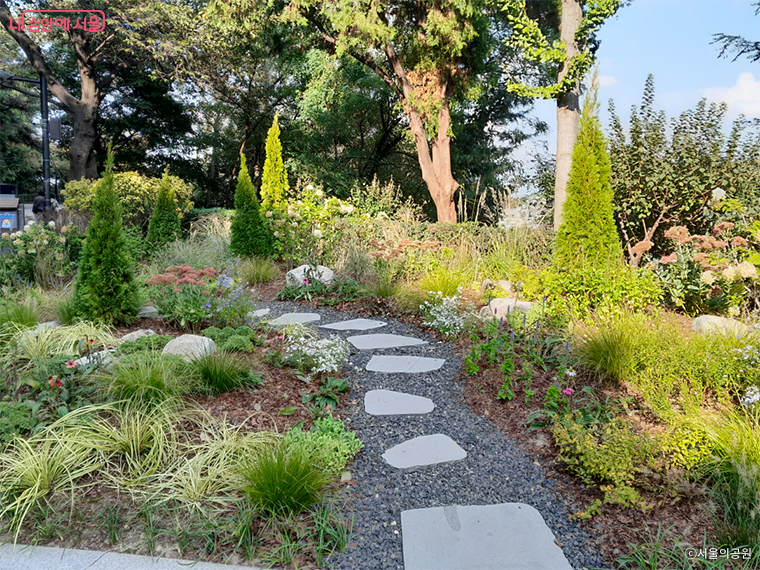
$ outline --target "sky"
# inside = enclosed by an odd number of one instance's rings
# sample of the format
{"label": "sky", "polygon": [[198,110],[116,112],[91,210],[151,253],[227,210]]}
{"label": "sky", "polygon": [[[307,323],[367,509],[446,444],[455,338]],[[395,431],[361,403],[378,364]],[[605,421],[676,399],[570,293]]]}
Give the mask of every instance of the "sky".
{"label": "sky", "polygon": [[[669,118],[694,107],[703,97],[712,102],[724,101],[729,105],[727,123],[741,113],[750,118],[760,118],[760,63],[751,63],[746,57],[735,61],[718,58],[719,47],[710,43],[716,33],[739,35],[754,41],[760,40],[760,15],[755,15],[756,0],[634,0],[631,4],[621,9],[616,16],[604,23],[598,35],[601,42],[597,55],[600,79],[599,98],[603,125],[609,124],[608,100],[612,98],[623,125],[627,125],[632,105],[640,104],[647,75],[653,73],[655,82],[655,109],[666,111]],[[536,101],[535,114],[550,125],[550,131],[545,139],[552,154],[556,148],[556,101]]]}

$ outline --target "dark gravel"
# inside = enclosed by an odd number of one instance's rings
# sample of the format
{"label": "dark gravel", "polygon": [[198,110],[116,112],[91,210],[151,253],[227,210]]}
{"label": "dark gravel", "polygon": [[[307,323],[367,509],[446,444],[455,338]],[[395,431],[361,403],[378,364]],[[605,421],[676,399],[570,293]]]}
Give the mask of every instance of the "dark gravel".
{"label": "dark gravel", "polygon": [[[339,334],[344,337],[357,334],[378,333],[409,335],[428,341],[429,345],[377,351],[354,351],[350,358],[348,377],[352,385],[351,401],[357,402],[343,409],[343,414],[364,444],[364,448],[349,467],[357,484],[351,488],[349,504],[355,517],[353,543],[342,555],[330,559],[330,567],[343,570],[404,569],[400,518],[402,510],[452,505],[485,505],[516,502],[528,503],[541,513],[574,569],[609,567],[591,546],[592,538],[568,518],[569,510],[553,492],[554,484],[545,478],[543,468],[519,450],[486,420],[472,413],[463,400],[463,384],[456,382],[462,363],[455,356],[449,343],[436,341],[421,331],[393,320],[386,320],[387,326],[364,333],[355,331],[338,332],[321,329],[323,334]],[[402,471],[391,467],[380,457],[387,449],[414,437],[444,433],[456,441],[469,455],[462,461]],[[363,409],[364,394],[371,389],[389,389],[432,398],[437,407],[425,416],[377,417],[366,414]],[[363,369],[373,354],[409,354],[446,359],[446,364],[438,371],[421,374],[384,374],[367,372]],[[256,306],[272,308],[271,318],[286,312],[317,312],[322,315],[321,325],[356,317],[324,308],[312,309],[295,303],[261,302]]]}

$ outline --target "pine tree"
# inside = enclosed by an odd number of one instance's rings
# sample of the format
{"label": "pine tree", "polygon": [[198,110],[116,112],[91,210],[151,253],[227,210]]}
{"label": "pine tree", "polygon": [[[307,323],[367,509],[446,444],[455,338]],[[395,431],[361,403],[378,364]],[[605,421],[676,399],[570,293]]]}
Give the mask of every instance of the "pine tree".
{"label": "pine tree", "polygon": [[247,168],[245,156],[241,153],[241,166],[235,196],[235,212],[232,223],[231,232],[231,249],[235,254],[243,255],[270,256],[273,252],[273,246],[270,234],[264,226],[260,211],[260,206]]}
{"label": "pine tree", "polygon": [[129,253],[122,227],[122,207],[114,189],[114,176],[112,172],[114,157],[109,146],[105,175],[98,184],[92,203],[93,217],[88,227],[78,274],[76,279],[73,300],[73,309],[79,317],[109,324],[128,324],[134,320],[140,305],[137,284],[134,278],[134,261]]}
{"label": "pine tree", "polygon": [[596,112],[597,108],[595,88],[591,89],[586,101],[581,118],[577,142],[573,150],[572,166],[567,188],[567,200],[564,205],[563,218],[557,237],[553,265],[559,271],[571,270],[586,264],[601,265],[621,262],[622,250],[613,216],[613,190],[611,182],[611,161],[606,149],[606,142]]}
{"label": "pine tree", "polygon": [[160,186],[157,201],[149,225],[148,235],[146,241],[146,251],[153,253],[165,245],[181,238],[181,225],[173,190],[169,181],[167,169],[164,173]]}
{"label": "pine tree", "polygon": [[278,114],[275,115],[272,125],[268,132],[266,144],[266,156],[262,178],[261,194],[263,210],[285,210],[285,194],[288,189],[288,182],[282,156],[282,148],[280,140],[280,131],[278,121]]}

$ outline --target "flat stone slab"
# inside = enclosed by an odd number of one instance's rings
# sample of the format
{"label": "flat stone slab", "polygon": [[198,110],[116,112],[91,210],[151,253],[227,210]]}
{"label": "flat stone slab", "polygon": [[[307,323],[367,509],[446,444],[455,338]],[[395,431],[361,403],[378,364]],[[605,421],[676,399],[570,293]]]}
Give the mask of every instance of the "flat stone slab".
{"label": "flat stone slab", "polygon": [[385,322],[363,318],[359,318],[325,325],[321,325],[321,328],[343,331],[346,330],[357,330],[364,331],[382,327],[388,324]]}
{"label": "flat stone slab", "polygon": [[372,372],[391,373],[421,373],[433,371],[440,369],[445,362],[445,359],[400,355],[402,356],[390,355],[373,355],[365,369]]}
{"label": "flat stone slab", "polygon": [[269,324],[277,326],[283,326],[296,323],[305,323],[318,321],[322,318],[319,314],[313,313],[286,313],[273,320],[269,321]]}
{"label": "flat stone slab", "polygon": [[369,334],[367,335],[360,335],[347,337],[347,340],[355,347],[361,350],[367,350],[391,348],[420,345],[428,343],[417,338],[391,334]]}
{"label": "flat stone slab", "polygon": [[268,308],[262,308],[264,309],[260,309],[253,311],[251,311],[248,316],[254,317],[257,318],[261,318],[268,315],[270,313],[270,309]]}
{"label": "flat stone slab", "polygon": [[404,442],[386,451],[382,456],[390,465],[399,469],[405,469],[461,460],[465,458],[468,453],[448,436],[440,434],[425,436],[420,436]]}
{"label": "flat stone slab", "polygon": [[192,561],[117,553],[35,546],[14,545],[9,543],[0,545],[0,567],[4,570],[180,570],[190,568],[194,570],[261,570],[257,567],[225,565],[200,561],[196,562]]}
{"label": "flat stone slab", "polygon": [[434,409],[435,405],[431,399],[424,397],[398,392],[386,390],[371,390],[365,394],[364,400],[366,413],[377,416],[388,415],[407,415],[426,414],[430,412]]}
{"label": "flat stone slab", "polygon": [[555,538],[538,511],[527,504],[514,503],[484,506],[451,506],[401,511],[404,565],[407,570],[573,570],[556,542]]}

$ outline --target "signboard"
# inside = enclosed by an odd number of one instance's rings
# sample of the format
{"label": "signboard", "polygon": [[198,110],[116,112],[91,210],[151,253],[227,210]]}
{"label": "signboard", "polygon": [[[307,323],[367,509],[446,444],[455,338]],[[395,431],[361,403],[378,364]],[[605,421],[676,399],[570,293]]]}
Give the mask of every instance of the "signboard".
{"label": "signboard", "polygon": [[16,230],[18,226],[17,219],[17,212],[0,212],[0,231],[8,231],[8,232]]}

